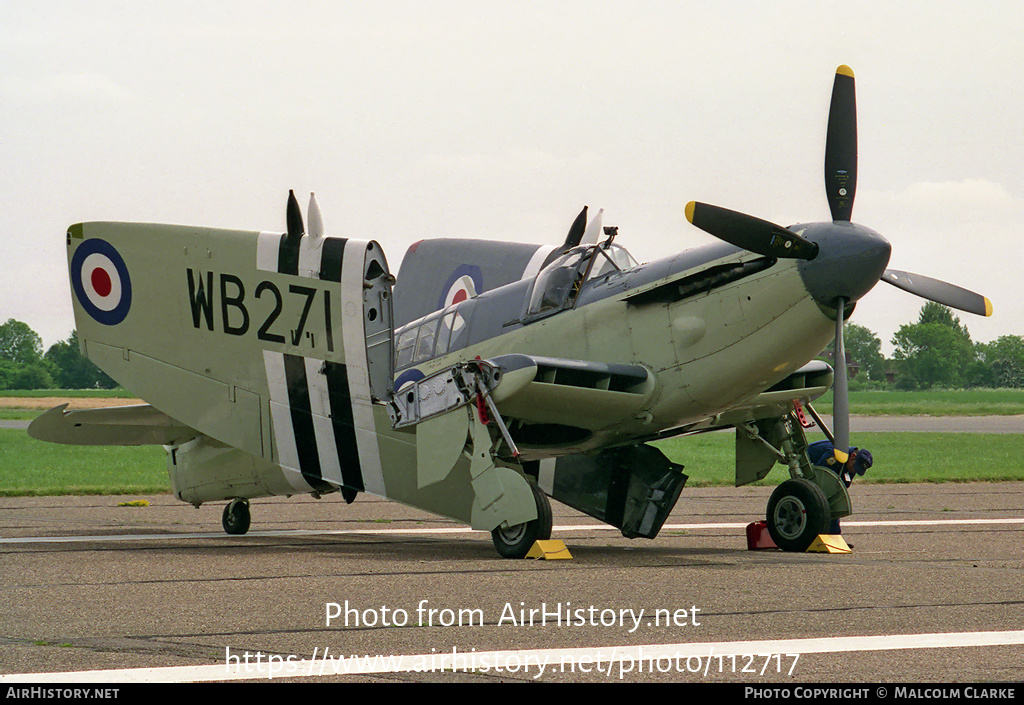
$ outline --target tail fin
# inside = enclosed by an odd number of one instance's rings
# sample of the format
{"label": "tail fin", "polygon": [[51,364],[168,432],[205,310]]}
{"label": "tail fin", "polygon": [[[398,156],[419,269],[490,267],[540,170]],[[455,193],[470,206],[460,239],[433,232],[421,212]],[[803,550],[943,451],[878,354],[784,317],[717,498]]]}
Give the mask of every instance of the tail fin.
{"label": "tail fin", "polygon": [[[67,236],[77,330],[86,355],[124,386],[176,420],[208,436],[257,456],[300,470],[308,479],[365,483],[363,478],[341,476],[338,450],[326,451],[328,444],[351,453],[358,443],[326,439],[315,421],[332,418],[342,416],[356,438],[360,428],[374,429],[372,418],[362,418],[374,399],[388,396],[392,378],[391,278],[382,249],[374,242],[340,238],[297,238],[284,234],[125,223],[82,223],[71,227]],[[266,415],[261,400],[269,400],[270,418]]]}
{"label": "tail fin", "polygon": [[[362,490],[460,520],[484,530],[533,520],[538,514],[534,493],[520,472],[494,464],[491,433],[468,399],[449,412],[453,418],[427,421],[419,428],[394,429],[387,404],[393,395],[393,353],[392,278],[380,246],[372,241],[299,235],[299,221],[293,219],[287,234],[124,223],[84,223],[70,227],[68,241],[77,328],[84,353],[120,383],[174,421],[173,426],[200,436],[171,448],[171,481],[179,497],[188,502],[341,489],[347,497]],[[160,440],[180,431],[167,430],[161,421],[154,430]],[[52,419],[53,433],[67,435],[63,419]]]}
{"label": "tail fin", "polygon": [[462,239],[433,239],[418,242],[410,247],[402,262],[395,291],[395,320],[398,327],[462,300],[536,274],[547,260],[556,254],[557,247],[531,244]]}

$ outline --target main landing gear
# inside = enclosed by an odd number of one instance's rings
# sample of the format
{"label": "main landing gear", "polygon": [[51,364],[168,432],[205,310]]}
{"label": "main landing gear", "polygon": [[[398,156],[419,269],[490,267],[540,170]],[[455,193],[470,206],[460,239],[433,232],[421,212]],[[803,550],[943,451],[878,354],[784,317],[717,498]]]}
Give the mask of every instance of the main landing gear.
{"label": "main landing gear", "polygon": [[850,514],[852,509],[849,495],[845,485],[830,468],[812,465],[800,415],[792,411],[779,417],[767,418],[737,426],[737,487],[764,478],[775,464],[782,463],[788,466],[790,478],[784,481],[773,491],[767,505],[766,518],[767,529],[776,546],[786,551],[805,552],[820,534],[828,534],[831,521]]}
{"label": "main landing gear", "polygon": [[222,516],[222,526],[227,534],[236,535],[241,535],[246,533],[250,527],[251,517],[249,503],[247,499],[239,498],[234,498],[225,507]]}
{"label": "main landing gear", "polygon": [[800,552],[805,551],[819,534],[826,533],[830,522],[829,503],[822,489],[816,483],[804,478],[792,478],[781,483],[772,494],[767,506],[767,528],[776,546],[784,550]]}
{"label": "main landing gear", "polygon": [[499,526],[491,532],[493,544],[500,555],[505,558],[512,558],[517,559],[524,558],[536,541],[550,539],[552,528],[552,513],[549,501],[533,480],[528,480],[537,506],[538,518],[531,521],[507,527]]}

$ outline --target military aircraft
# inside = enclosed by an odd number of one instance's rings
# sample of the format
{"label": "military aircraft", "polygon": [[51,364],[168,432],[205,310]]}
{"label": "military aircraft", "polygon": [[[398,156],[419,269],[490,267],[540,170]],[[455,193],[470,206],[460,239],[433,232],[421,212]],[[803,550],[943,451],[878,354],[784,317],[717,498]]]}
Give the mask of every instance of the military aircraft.
{"label": "military aircraft", "polygon": [[825,150],[825,188],[833,220],[785,227],[700,202],[685,206],[689,222],[723,241],[639,265],[616,240],[618,231],[581,211],[563,242],[544,246],[474,240],[427,240],[411,245],[395,278],[377,242],[327,236],[313,195],[304,220],[293,193],[286,208],[287,232],[248,232],[164,225],[90,222],[70,226],[67,241],[76,325],[84,354],[149,405],[90,411],[49,410],[29,427],[33,437],[70,444],[160,444],[166,448],[173,493],[187,503],[226,501],[222,522],[227,533],[244,534],[250,525],[249,499],[265,496],[340,492],[348,503],[365,491],[454,519],[490,533],[500,555],[518,558],[551,533],[550,497],[620,529],[624,536],[656,538],[688,476],[650,442],[677,435],[735,429],[737,486],[756,481],[780,463],[790,472],[767,503],[767,525],[778,547],[803,551],[833,518],[851,513],[850,497],[833,471],[809,463],[803,409],[833,386],[836,460],[850,447],[847,370],[814,359],[834,338],[837,360],[844,360],[843,326],[857,301],[881,280],[933,301],[979,314],[992,314],[988,299],[944,282],[887,268],[891,246],[881,235],[851,221],[857,171],[856,113],[853,72],[843,65],[835,75]]}

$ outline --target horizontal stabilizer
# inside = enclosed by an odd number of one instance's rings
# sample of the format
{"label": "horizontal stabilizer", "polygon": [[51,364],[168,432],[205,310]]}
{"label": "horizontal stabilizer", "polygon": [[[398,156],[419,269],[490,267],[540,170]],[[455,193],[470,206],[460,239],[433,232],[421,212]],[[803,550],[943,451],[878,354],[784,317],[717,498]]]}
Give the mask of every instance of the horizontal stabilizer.
{"label": "horizontal stabilizer", "polygon": [[98,409],[74,410],[68,411],[66,403],[47,411],[35,419],[28,428],[28,434],[34,439],[61,444],[82,445],[115,445],[128,446],[151,445],[169,445],[183,442],[201,435],[196,430],[181,423],[148,404]]}

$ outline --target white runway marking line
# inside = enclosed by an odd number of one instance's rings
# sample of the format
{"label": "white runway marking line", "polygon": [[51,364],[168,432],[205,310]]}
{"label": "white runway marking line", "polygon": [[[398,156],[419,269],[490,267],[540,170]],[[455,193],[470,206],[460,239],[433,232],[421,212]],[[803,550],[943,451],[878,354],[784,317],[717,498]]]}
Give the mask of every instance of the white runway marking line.
{"label": "white runway marking line", "polygon": [[[210,665],[0,675],[0,682],[67,683],[120,683],[225,681],[405,672],[442,673],[474,671],[513,673],[534,677],[554,669],[579,672],[585,664],[589,672],[606,673],[611,678],[624,677],[634,673],[703,672],[689,669],[693,659],[700,659],[700,665],[720,660],[728,667],[730,658],[760,657],[772,664],[778,655],[784,672],[793,663],[795,674],[799,673],[798,657],[805,654],[1024,645],[1024,631],[991,631],[917,634],[854,636],[750,641],[656,644],[632,646],[493,651],[462,651],[407,655],[339,655],[334,659],[296,659],[274,655],[277,661],[270,661],[270,655],[262,654],[261,662],[247,664],[242,660]],[[671,663],[668,672],[660,668],[665,662]],[[686,664],[683,671],[676,670],[679,664]]]}
{"label": "white runway marking line", "polygon": [[[173,534],[141,534],[65,536],[0,538],[1,544],[105,542],[142,541],[174,539],[225,539],[242,540],[246,537],[291,537],[345,535],[417,535],[485,533],[466,527],[440,527],[436,528],[321,530],[283,530],[251,531],[243,536],[231,536],[218,532],[200,532]],[[844,527],[865,527],[969,525],[1015,525],[1024,524],[1024,518],[995,518],[985,519],[843,521]],[[722,522],[718,523],[666,524],[661,530],[677,530],[744,529],[750,522]],[[555,525],[552,532],[595,531],[620,531],[615,527],[604,524]]]}

